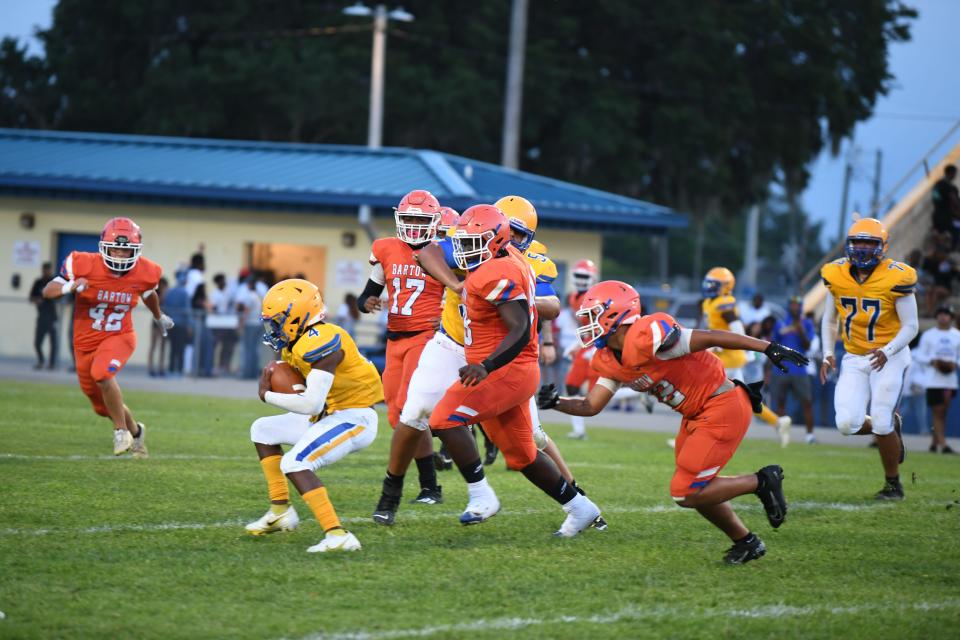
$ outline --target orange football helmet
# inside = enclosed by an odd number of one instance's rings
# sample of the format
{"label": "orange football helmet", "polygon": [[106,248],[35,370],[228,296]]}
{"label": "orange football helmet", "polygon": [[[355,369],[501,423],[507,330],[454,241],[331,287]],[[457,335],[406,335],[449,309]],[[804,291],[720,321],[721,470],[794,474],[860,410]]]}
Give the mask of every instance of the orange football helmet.
{"label": "orange football helmet", "polygon": [[889,238],[887,230],[879,220],[872,218],[863,218],[854,222],[850,227],[846,238],[845,255],[852,264],[859,268],[869,269],[875,267],[884,257],[889,245]]}
{"label": "orange football helmet", "polygon": [[509,195],[501,198],[494,204],[508,219],[511,229],[523,236],[523,240],[519,242],[513,242],[517,249],[524,251],[528,249],[534,238],[538,222],[538,215],[534,206],[529,200],[520,196]]}
{"label": "orange football helmet", "polygon": [[451,231],[456,225],[461,217],[456,210],[446,206],[440,208],[440,218],[437,224],[437,229],[438,235],[445,236],[449,235]]}
{"label": "orange football helmet", "polygon": [[431,240],[435,237],[437,224],[440,220],[441,208],[437,198],[427,190],[415,190],[406,194],[395,209],[395,220],[398,238],[407,243],[414,244],[422,244]]}
{"label": "orange football helmet", "polygon": [[724,267],[714,267],[708,271],[703,280],[701,285],[703,297],[711,299],[720,296],[731,295],[735,286],[735,276],[730,270]]}
{"label": "orange football helmet", "polygon": [[[98,246],[103,260],[108,268],[117,272],[125,272],[130,270],[137,264],[142,248],[142,237],[140,228],[131,218],[117,217],[109,220],[103,228]],[[123,258],[110,255],[110,249],[132,249],[132,256]]]}
{"label": "orange football helmet", "polygon": [[640,296],[636,290],[624,282],[611,280],[601,282],[590,288],[584,295],[576,315],[580,325],[577,329],[578,340],[584,348],[594,345],[598,347],[604,346],[606,337],[622,325],[631,323],[641,316]]}
{"label": "orange football helmet", "polygon": [[465,270],[472,270],[498,255],[510,242],[511,237],[509,224],[503,213],[494,205],[476,205],[467,209],[461,216],[453,236],[453,255],[458,267]]}
{"label": "orange football helmet", "polygon": [[586,291],[596,284],[599,278],[599,270],[594,262],[588,259],[583,259],[576,262],[571,270],[571,277],[573,285],[576,291],[581,293]]}

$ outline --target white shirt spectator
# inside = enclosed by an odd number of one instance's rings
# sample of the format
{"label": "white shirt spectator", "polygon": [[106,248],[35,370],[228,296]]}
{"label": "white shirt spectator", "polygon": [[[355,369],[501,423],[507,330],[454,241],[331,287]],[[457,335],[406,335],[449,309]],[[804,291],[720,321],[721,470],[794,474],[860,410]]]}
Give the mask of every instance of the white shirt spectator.
{"label": "white shirt spectator", "polygon": [[753,324],[761,322],[773,314],[769,305],[765,302],[759,307],[755,307],[751,301],[745,301],[740,303],[739,307],[740,317],[744,327],[748,327]]}
{"label": "white shirt spectator", "polygon": [[960,330],[952,327],[946,330],[942,330],[935,326],[925,331],[922,335],[917,349],[914,353],[914,359],[925,366],[924,386],[928,389],[958,389],[958,383],[957,372],[942,373],[935,367],[930,364],[932,360],[944,360],[960,365]]}
{"label": "white shirt spectator", "polygon": [[200,284],[204,284],[204,272],[201,270],[192,268],[187,271],[185,287],[189,298],[192,299],[196,290]]}
{"label": "white shirt spectator", "polygon": [[222,290],[214,286],[209,295],[209,300],[215,314],[224,315],[230,314],[233,310],[232,299],[228,287]]}
{"label": "white shirt spectator", "polygon": [[247,326],[256,326],[261,324],[260,316],[261,314],[261,298],[255,289],[244,284],[238,289],[235,300],[236,305],[242,305],[246,310],[243,317],[243,324]]}

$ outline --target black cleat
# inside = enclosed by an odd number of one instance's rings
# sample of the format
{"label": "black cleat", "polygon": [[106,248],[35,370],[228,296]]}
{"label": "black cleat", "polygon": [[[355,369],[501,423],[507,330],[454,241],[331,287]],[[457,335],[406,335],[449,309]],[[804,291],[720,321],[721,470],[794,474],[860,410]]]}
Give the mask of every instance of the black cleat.
{"label": "black cleat", "polygon": [[766,547],[759,537],[752,533],[747,538],[736,543],[728,549],[723,559],[726,564],[737,565],[745,564],[751,560],[758,559],[766,554]]}
{"label": "black cleat", "polygon": [[442,493],[442,487],[437,484],[436,488],[422,488],[418,496],[409,502],[412,504],[418,504],[431,505],[440,504],[443,502]]}
{"label": "black cleat", "polygon": [[874,497],[878,500],[899,501],[904,499],[904,493],[902,485],[899,481],[895,481],[887,480],[882,490],[876,493]]}
{"label": "black cleat", "polygon": [[494,463],[497,457],[499,450],[490,440],[485,443],[485,456],[483,461],[484,465],[488,466]]}
{"label": "black cleat", "polygon": [[906,456],[906,452],[901,433],[902,423],[902,419],[899,413],[894,413],[893,418],[893,425],[899,444],[899,464],[903,464]]}
{"label": "black cleat", "polygon": [[390,526],[394,524],[402,493],[398,491],[394,493],[383,491],[373,514],[372,518],[375,523],[386,526]]}
{"label": "black cleat", "polygon": [[782,467],[778,465],[770,465],[759,470],[757,474],[762,480],[763,489],[758,488],[756,492],[764,507],[769,523],[773,528],[777,528],[783,524],[788,509],[782,486],[784,475]]}
{"label": "black cleat", "polygon": [[600,515],[598,515],[589,526],[599,531],[607,531],[608,525],[604,518]]}
{"label": "black cleat", "polygon": [[453,463],[452,459],[447,454],[445,447],[442,446],[439,452],[435,452],[433,456],[435,467],[437,471],[452,470]]}

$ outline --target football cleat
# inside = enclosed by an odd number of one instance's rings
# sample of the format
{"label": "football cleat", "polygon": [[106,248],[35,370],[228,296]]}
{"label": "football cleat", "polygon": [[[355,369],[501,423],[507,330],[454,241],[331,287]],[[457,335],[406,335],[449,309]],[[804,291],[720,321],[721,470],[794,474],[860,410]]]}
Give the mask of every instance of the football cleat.
{"label": "football cleat", "polygon": [[567,434],[567,438],[571,439],[582,440],[586,440],[587,436],[586,432],[579,432],[573,431]]}
{"label": "football cleat", "polygon": [[495,493],[491,490],[487,495],[481,498],[475,498],[470,500],[465,510],[459,518],[460,523],[464,525],[469,525],[478,524],[496,515],[500,509],[500,503]]}
{"label": "football cleat", "polygon": [[599,531],[605,531],[608,529],[608,525],[604,518],[599,514],[589,526]]}
{"label": "football cleat", "polygon": [[438,485],[434,489],[428,488],[421,488],[421,490],[417,497],[410,501],[411,504],[418,504],[431,505],[440,504],[443,502],[442,493],[442,486]]}
{"label": "football cleat", "polygon": [[782,485],[784,475],[782,467],[775,465],[771,465],[758,470],[757,475],[764,479],[763,489],[758,488],[756,492],[764,507],[769,523],[773,528],[777,528],[783,524],[787,513],[788,506],[783,492]]}
{"label": "football cleat", "polygon": [[751,533],[746,539],[735,543],[725,554],[723,559],[725,563],[733,565],[739,565],[761,557],[766,554],[766,547],[759,537]]}
{"label": "football cleat", "polygon": [[372,516],[373,522],[386,526],[390,526],[394,524],[397,510],[399,506],[402,493],[398,491],[394,494],[385,492],[382,492],[375,511]]}
{"label": "football cleat", "polygon": [[434,452],[433,456],[434,460],[434,464],[437,471],[451,470],[454,462],[448,455],[444,446],[441,446],[440,451]]}
{"label": "football cleat", "polygon": [[307,548],[307,553],[322,553],[336,551],[358,551],[362,548],[360,543],[356,536],[350,532],[345,530],[339,530],[338,532],[334,531],[328,532],[323,540],[317,544]]}
{"label": "football cleat", "polygon": [[811,445],[817,444],[817,440],[814,434],[810,433],[805,436],[805,440],[806,444]]}
{"label": "football cleat", "polygon": [[905,459],[906,452],[901,432],[902,426],[902,419],[899,413],[895,412],[893,416],[893,425],[899,444],[899,464],[903,464]]}
{"label": "football cleat", "polygon": [[139,422],[137,424],[140,430],[139,435],[133,438],[133,442],[131,447],[131,451],[134,458],[148,458],[148,452],[145,443],[145,426]]}
{"label": "football cleat", "polygon": [[120,455],[128,451],[131,447],[133,445],[134,439],[130,433],[126,428],[114,429],[114,455]]}
{"label": "football cleat", "polygon": [[562,507],[567,513],[567,517],[554,535],[560,537],[574,537],[584,530],[594,525],[599,520],[605,525],[598,507],[585,496],[579,495]]}
{"label": "football cleat", "polygon": [[875,494],[875,499],[880,500],[896,501],[903,500],[905,496],[902,485],[899,481],[893,481],[887,480],[882,490]]}
{"label": "football cleat", "polygon": [[778,417],[776,424],[776,429],[780,439],[781,446],[784,448],[789,445],[791,437],[790,429],[792,424],[792,418],[787,415]]}
{"label": "football cleat", "polygon": [[494,442],[488,440],[485,444],[485,455],[484,459],[483,464],[489,466],[495,462],[499,451],[497,447],[492,443]]}
{"label": "football cleat", "polygon": [[297,528],[300,521],[298,515],[291,504],[286,511],[281,514],[276,514],[270,509],[259,519],[245,525],[245,530],[251,535],[260,536],[282,531],[292,531]]}

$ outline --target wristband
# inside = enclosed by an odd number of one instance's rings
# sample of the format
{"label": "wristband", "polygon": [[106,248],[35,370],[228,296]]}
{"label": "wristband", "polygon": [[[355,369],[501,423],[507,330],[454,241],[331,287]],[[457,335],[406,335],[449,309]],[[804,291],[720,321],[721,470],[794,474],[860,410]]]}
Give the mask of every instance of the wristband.
{"label": "wristband", "polygon": [[64,283],[61,289],[61,295],[68,295],[73,292],[76,282],[71,280]]}

